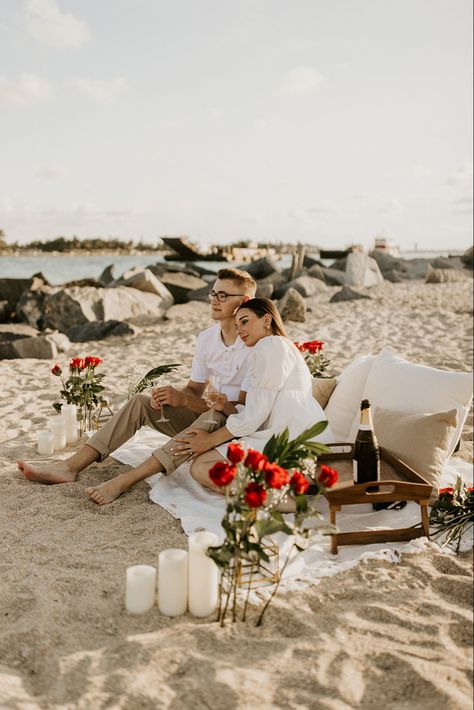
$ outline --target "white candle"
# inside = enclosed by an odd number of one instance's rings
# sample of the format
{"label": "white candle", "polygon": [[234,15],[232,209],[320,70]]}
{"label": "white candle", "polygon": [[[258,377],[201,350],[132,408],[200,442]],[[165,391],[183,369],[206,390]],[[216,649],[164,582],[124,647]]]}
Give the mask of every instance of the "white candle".
{"label": "white candle", "polygon": [[217,545],[218,539],[216,534],[208,531],[203,531],[190,535],[189,540],[188,579],[188,588],[189,610],[191,614],[197,617],[207,617],[216,610],[218,602],[218,595],[219,573],[218,568],[214,561],[205,554],[208,547]]}
{"label": "white candle", "polygon": [[67,444],[75,443],[78,439],[78,431],[77,410],[77,406],[74,404],[64,404],[61,409],[61,414],[64,416],[66,429],[66,438]]}
{"label": "white candle", "polygon": [[65,419],[61,416],[57,416],[59,417],[54,417],[49,421],[50,427],[54,437],[54,450],[56,451],[64,449],[66,446],[66,426]]}
{"label": "white candle", "polygon": [[148,565],[136,565],[127,568],[126,575],[126,586],[125,605],[128,612],[135,614],[139,614],[149,611],[153,606],[155,601],[156,583],[156,568]]}
{"label": "white candle", "polygon": [[44,455],[49,455],[53,454],[54,450],[54,436],[52,432],[48,431],[39,431],[38,434],[38,440],[37,449],[39,454]]}
{"label": "white candle", "polygon": [[171,617],[178,616],[186,612],[188,591],[187,592],[188,580],[188,554],[185,550],[179,549],[169,549],[159,553],[158,599],[158,603],[160,614]]}

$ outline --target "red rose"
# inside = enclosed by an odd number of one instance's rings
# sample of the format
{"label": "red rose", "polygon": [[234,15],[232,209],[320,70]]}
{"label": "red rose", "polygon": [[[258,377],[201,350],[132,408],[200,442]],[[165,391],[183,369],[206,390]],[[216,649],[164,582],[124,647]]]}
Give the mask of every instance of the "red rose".
{"label": "red rose", "polygon": [[445,488],[439,489],[438,494],[439,492],[439,496],[445,495],[446,496],[452,497],[453,492],[453,488],[451,487],[447,487]]}
{"label": "red rose", "polygon": [[238,444],[230,443],[227,449],[227,459],[234,464],[236,464],[240,462],[244,459],[245,455],[245,451]]}
{"label": "red rose", "polygon": [[256,508],[264,504],[267,494],[263,486],[257,483],[249,483],[245,489],[245,501],[250,508]]}
{"label": "red rose", "polygon": [[321,465],[321,472],[318,478],[318,482],[323,486],[327,488],[334,486],[338,479],[338,475],[337,471],[325,465]]}
{"label": "red rose", "polygon": [[263,454],[257,450],[249,449],[246,457],[244,463],[245,466],[251,468],[255,471],[263,470],[262,469],[267,461],[268,463],[268,458]]}
{"label": "red rose", "polygon": [[303,474],[299,471],[295,471],[292,476],[290,481],[290,485],[296,494],[302,494],[306,493],[306,492],[309,487],[309,483]]}
{"label": "red rose", "polygon": [[56,365],[51,369],[52,374],[56,376],[60,376],[62,372],[62,371],[59,365],[58,364],[54,364]]}
{"label": "red rose", "polygon": [[235,466],[230,465],[224,461],[220,461],[215,463],[209,471],[209,476],[212,481],[216,485],[221,487],[226,486],[231,483],[234,479],[237,471]]}
{"label": "red rose", "polygon": [[94,368],[101,364],[102,360],[100,357],[87,356],[84,361],[85,366],[88,367]]}
{"label": "red rose", "polygon": [[86,365],[83,359],[81,358],[73,358],[70,362],[70,369],[75,370],[73,369],[81,370],[85,369]]}
{"label": "red rose", "polygon": [[290,478],[287,470],[277,464],[273,463],[266,463],[264,467],[266,484],[272,488],[279,489],[286,485],[290,482]]}
{"label": "red rose", "polygon": [[301,352],[305,351],[304,350],[303,344],[296,341],[294,344],[299,351]]}

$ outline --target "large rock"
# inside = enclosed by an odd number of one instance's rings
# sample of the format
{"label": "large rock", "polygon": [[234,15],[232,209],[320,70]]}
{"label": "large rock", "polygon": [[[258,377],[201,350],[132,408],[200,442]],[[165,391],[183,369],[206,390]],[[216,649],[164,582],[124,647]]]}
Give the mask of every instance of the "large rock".
{"label": "large rock", "polygon": [[113,320],[118,321],[129,321],[137,325],[152,323],[162,318],[169,304],[169,299],[164,300],[161,296],[151,293],[142,292],[130,287],[119,286],[115,288],[98,289],[90,287],[76,287],[58,290],[46,296],[44,303],[44,318],[46,326],[69,335],[69,331],[76,326],[92,322]]}
{"label": "large rock", "polygon": [[362,299],[367,299],[371,298],[368,295],[362,294],[354,290],[348,286],[344,286],[341,290],[337,292],[331,297],[330,302],[331,303],[346,301],[352,301]]}
{"label": "large rock", "polygon": [[99,277],[99,281],[103,286],[107,286],[111,284],[115,279],[114,271],[115,271],[115,264],[110,264],[104,269]]}
{"label": "large rock", "polygon": [[302,275],[276,289],[274,293],[274,298],[278,299],[282,298],[291,287],[304,297],[309,297],[320,291],[326,290],[326,286],[325,283],[318,279],[307,275]]}
{"label": "large rock", "polygon": [[115,320],[110,320],[106,321],[96,321],[72,327],[69,331],[69,337],[72,342],[85,342],[95,340],[101,340],[107,338],[128,335],[137,335],[141,330],[135,325],[128,323]]}
{"label": "large rock", "polygon": [[133,288],[143,292],[159,295],[169,308],[173,304],[174,300],[170,292],[158,278],[153,274],[151,270],[138,267],[124,273],[120,278],[112,282],[108,287],[114,287],[123,286]]}
{"label": "large rock", "polygon": [[274,289],[273,284],[269,282],[263,283],[265,282],[257,282],[256,297],[261,298],[271,299]]}
{"label": "large rock", "polygon": [[269,257],[263,257],[252,262],[239,265],[238,268],[250,274],[255,279],[262,279],[276,272],[280,272],[280,269],[274,261]]}
{"label": "large rock", "polygon": [[466,279],[467,275],[464,271],[459,270],[455,269],[451,269],[441,268],[443,269],[429,267],[426,277],[426,283],[449,283],[461,281]]}
{"label": "large rock", "polygon": [[47,332],[43,334],[46,339],[54,344],[59,352],[63,352],[65,353],[69,351],[71,347],[71,342],[69,338],[64,334],[57,331]]}
{"label": "large rock", "polygon": [[165,285],[168,290],[172,295],[176,304],[186,303],[189,299],[188,295],[190,291],[194,291],[206,287],[209,291],[209,284],[204,280],[198,277],[182,272],[167,272],[160,277],[161,283]]}
{"label": "large rock", "polygon": [[461,257],[457,256],[451,256],[447,257],[440,257],[436,258],[431,261],[431,267],[438,269],[463,269],[464,265]]}
{"label": "large rock", "polygon": [[375,260],[362,252],[352,252],[347,255],[345,272],[347,285],[359,287],[370,287],[382,283],[384,280],[377,263]]}
{"label": "large rock", "polygon": [[53,292],[58,289],[51,286],[38,277],[33,277],[29,290],[24,291],[17,304],[17,316],[35,328],[43,329],[44,325],[44,318],[43,314],[44,302],[46,295]]}
{"label": "large rock", "polygon": [[474,247],[472,246],[471,245],[461,257],[461,259],[465,266],[473,270],[474,266]]}
{"label": "large rock", "polygon": [[395,270],[400,271],[404,271],[402,264],[403,260],[393,256],[393,255],[377,250],[374,250],[369,253],[370,257],[374,259],[377,263],[381,272],[383,274],[387,271]]}
{"label": "large rock", "polygon": [[7,278],[0,278],[0,301],[6,301],[6,306],[3,307],[3,321],[5,321],[11,317],[16,311],[17,304],[23,292],[29,289],[33,279]]}
{"label": "large rock", "polygon": [[347,279],[346,274],[338,269],[323,267],[322,270],[325,278],[326,284],[332,286],[345,285]]}
{"label": "large rock", "polygon": [[19,339],[30,337],[35,337],[40,333],[37,329],[27,324],[21,323],[11,323],[7,324],[0,324],[0,341],[5,341],[12,342]]}
{"label": "large rock", "polygon": [[0,341],[0,359],[28,358],[43,359],[52,359],[57,357],[58,351],[56,345],[44,336],[37,336],[33,337],[26,337],[17,339],[11,342],[4,341]]}
{"label": "large rock", "polygon": [[188,291],[187,296],[187,302],[195,301],[199,301],[209,303],[209,298],[208,294],[211,289],[209,284],[206,284],[206,286],[192,291]]}
{"label": "large rock", "polygon": [[304,322],[306,318],[306,306],[304,298],[294,288],[289,288],[283,298],[278,302],[277,306],[283,320],[287,321]]}
{"label": "large rock", "polygon": [[157,278],[161,279],[162,276],[168,273],[184,273],[193,276],[200,277],[203,275],[213,275],[214,279],[216,278],[216,274],[208,269],[202,268],[194,264],[186,263],[158,262],[152,265],[148,265],[146,268],[150,270]]}
{"label": "large rock", "polygon": [[326,280],[324,275],[323,266],[319,264],[315,264],[308,269],[308,273],[311,277],[316,278],[325,283],[326,283]]}

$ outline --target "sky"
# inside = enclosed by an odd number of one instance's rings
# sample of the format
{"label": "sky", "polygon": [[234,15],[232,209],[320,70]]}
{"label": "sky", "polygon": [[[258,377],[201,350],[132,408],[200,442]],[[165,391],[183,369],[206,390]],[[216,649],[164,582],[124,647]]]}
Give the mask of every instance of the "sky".
{"label": "sky", "polygon": [[0,225],[10,243],[58,237],[115,237],[157,243],[161,235],[184,235],[201,246],[238,240],[301,243],[337,248],[358,242],[369,248],[376,236],[384,236],[404,249],[466,249],[472,242],[472,0],[0,0]]}

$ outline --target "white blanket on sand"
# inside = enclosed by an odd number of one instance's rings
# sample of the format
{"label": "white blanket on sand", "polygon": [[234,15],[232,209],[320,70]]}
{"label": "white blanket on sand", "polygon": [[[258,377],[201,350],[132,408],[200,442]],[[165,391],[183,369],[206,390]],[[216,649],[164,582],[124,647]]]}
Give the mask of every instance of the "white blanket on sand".
{"label": "white blanket on sand", "polygon": [[[316,532],[311,536],[309,547],[302,552],[293,552],[291,561],[286,568],[280,585],[282,591],[302,589],[318,582],[321,578],[331,576],[354,566],[359,562],[374,558],[397,562],[402,552],[418,552],[434,544],[424,537],[402,543],[386,543],[340,547],[337,556],[329,552],[329,538]],[[184,464],[170,477],[157,474],[147,479],[150,489],[149,497],[181,522],[184,532],[188,535],[200,528],[216,532],[221,541],[223,537],[221,522],[224,512],[224,498],[220,494],[204,490],[189,474],[189,464]],[[420,523],[420,509],[417,503],[410,502],[401,510],[372,511],[372,505],[357,505],[344,507],[337,517],[338,528],[342,531],[408,527]],[[113,453],[113,457],[120,462],[136,467],[148,457],[153,450],[166,442],[167,437],[147,427],[143,427],[125,444]],[[460,459],[452,458],[445,467],[439,485],[444,486],[451,485],[459,474],[466,482],[472,480],[472,466]],[[280,546],[280,560],[284,562],[292,545],[292,538],[283,534],[273,536]],[[327,502],[322,497],[318,502],[318,508],[327,521],[328,513]],[[472,537],[463,544],[463,549],[469,547],[472,542]]]}

